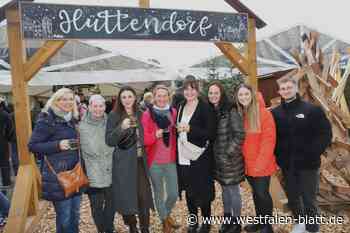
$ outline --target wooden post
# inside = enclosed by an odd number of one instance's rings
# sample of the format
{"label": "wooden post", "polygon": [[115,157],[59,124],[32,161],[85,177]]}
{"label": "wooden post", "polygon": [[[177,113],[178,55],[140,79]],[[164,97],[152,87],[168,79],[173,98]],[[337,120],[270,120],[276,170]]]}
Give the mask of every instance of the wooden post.
{"label": "wooden post", "polygon": [[217,42],[219,43],[215,43],[215,44],[226,57],[227,58],[229,59],[232,64],[240,70],[243,74],[248,75],[249,73],[248,59],[241,55],[237,48],[235,48],[231,43]]}
{"label": "wooden post", "polygon": [[25,74],[24,65],[26,57],[24,46],[24,43],[21,36],[20,25],[20,19],[18,11],[16,8],[11,8],[6,11],[7,25],[8,39],[10,58],[11,67],[12,85],[12,91],[14,99],[17,145],[20,165],[30,164],[30,154],[27,145],[30,137],[31,131],[31,118],[30,113],[27,82],[24,80]]}
{"label": "wooden post", "polygon": [[249,83],[256,91],[258,87],[257,74],[257,65],[256,46],[256,22],[254,18],[248,18],[248,58],[247,56],[249,73],[248,80]]}
{"label": "wooden post", "polygon": [[142,8],[149,8],[150,6],[150,0],[139,0],[139,6]]}

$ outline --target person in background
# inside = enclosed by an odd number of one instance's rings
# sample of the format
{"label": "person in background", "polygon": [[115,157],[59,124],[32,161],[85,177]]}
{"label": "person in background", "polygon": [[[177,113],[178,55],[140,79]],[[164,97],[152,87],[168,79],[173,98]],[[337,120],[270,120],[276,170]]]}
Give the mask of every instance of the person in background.
{"label": "person in background", "polygon": [[169,233],[179,227],[171,217],[170,215],[178,196],[178,188],[176,164],[176,109],[170,107],[170,92],[166,86],[162,85],[158,85],[153,89],[154,99],[154,105],[144,112],[142,118],[142,124],[144,128],[144,138],[147,154],[147,160],[150,171],[151,178],[155,199],[156,208],[163,225],[163,233]]}
{"label": "person in background", "polygon": [[150,106],[151,108],[154,100],[154,97],[152,92],[145,92],[143,96],[143,99],[141,103],[140,104],[140,108],[142,112],[146,111]]}
{"label": "person in background", "polygon": [[[179,108],[177,124],[178,136],[178,163],[179,191],[185,190],[186,194],[186,200],[189,213],[192,216],[198,216],[198,206],[201,210],[202,217],[211,217],[211,203],[214,199],[215,195],[213,176],[213,163],[212,144],[215,138],[216,133],[215,114],[213,109],[204,101],[198,98],[199,94],[199,85],[196,79],[192,75],[185,78],[184,86],[184,91],[185,101],[180,104]],[[210,231],[211,225],[207,223],[203,223],[197,232],[206,233]],[[199,226],[198,223],[188,227],[188,233],[196,232]]]}
{"label": "person in background", "polygon": [[[286,192],[288,200],[288,205],[296,219],[300,216],[307,216],[313,219],[320,214],[316,197],[319,187],[320,175],[321,155],[331,143],[332,137],[332,132],[331,125],[324,112],[320,107],[304,101],[300,97],[298,93],[298,82],[292,77],[285,77],[278,80],[279,92],[282,98],[282,104],[272,110],[276,124],[277,132],[277,139],[275,151],[278,166],[281,168],[286,184]],[[313,232],[311,233],[319,232],[320,224],[309,222],[306,225],[301,222],[293,225],[292,233]]]}
{"label": "person in background", "polygon": [[112,167],[113,147],[106,146],[105,137],[107,118],[105,111],[105,99],[100,95],[92,95],[89,100],[88,111],[79,124],[80,138],[82,156],[84,160],[87,174],[89,181],[89,188],[87,192],[90,202],[92,215],[96,226],[99,233],[114,233],[114,228],[113,222],[114,220],[114,213],[112,203],[112,191],[111,187],[112,181]]}
{"label": "person in background", "polygon": [[[273,204],[271,196],[269,192],[271,176],[276,172],[277,168],[274,152],[276,141],[276,130],[274,120],[270,111],[266,109],[262,95],[255,92],[250,85],[242,84],[237,87],[237,90],[235,96],[239,112],[243,116],[246,135],[243,146],[243,154],[245,166],[245,171],[246,177],[252,189],[256,215],[259,217],[272,216]],[[262,222],[259,224],[253,224],[244,226],[245,231],[250,232],[273,233],[272,225]]]}
{"label": "person in background", "polygon": [[41,163],[42,187],[42,198],[52,202],[56,215],[56,233],[79,233],[80,206],[81,200],[81,193],[79,192],[71,196],[65,197],[63,189],[59,183],[56,176],[53,171],[49,166],[50,163],[56,173],[73,169],[79,161],[78,146],[78,133],[76,129],[79,115],[73,91],[67,88],[61,88],[52,95],[46,104],[43,110],[39,115],[28,145],[30,151],[43,157],[44,162]]}
{"label": "person in background", "polygon": [[242,146],[245,135],[243,125],[243,121],[241,116],[238,112],[235,104],[229,101],[223,86],[219,81],[214,81],[209,84],[208,95],[209,102],[214,108],[216,113],[217,131],[214,146],[213,146],[215,166],[214,171],[214,178],[221,184],[222,190],[222,197],[224,209],[224,217],[231,218],[231,224],[222,224],[220,231],[220,233],[237,233],[241,232],[241,226],[237,221],[237,219],[241,214],[242,203],[239,184],[244,180],[244,165],[242,153]]}
{"label": "person in background", "polygon": [[[114,110],[108,116],[106,131],[106,144],[110,146],[114,147],[112,174],[112,182],[113,202],[114,210],[122,214],[125,224],[129,226],[129,232],[132,233],[138,232],[136,214],[138,214],[141,231],[143,233],[149,233],[150,210],[153,206],[153,201],[149,179],[149,172],[146,160],[146,155],[144,145],[144,134],[141,122],[141,111],[138,109],[136,92],[133,88],[126,86],[120,89]],[[130,135],[129,140],[135,143],[128,143],[129,147],[123,148],[121,142],[125,135]]]}
{"label": "person in background", "polygon": [[[14,123],[11,118],[11,114],[5,102],[5,98],[4,97],[0,97],[0,164],[1,174],[2,186],[7,186],[11,185],[11,179],[10,154],[9,145],[14,142],[15,142],[16,138],[15,133],[15,128]],[[7,194],[5,190],[1,191],[5,194]]]}

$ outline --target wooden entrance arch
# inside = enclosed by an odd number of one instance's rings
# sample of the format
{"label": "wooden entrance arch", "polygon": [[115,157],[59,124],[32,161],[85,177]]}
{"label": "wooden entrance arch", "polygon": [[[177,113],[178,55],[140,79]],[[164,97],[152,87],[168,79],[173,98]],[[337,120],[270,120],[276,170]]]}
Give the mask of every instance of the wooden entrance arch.
{"label": "wooden entrance arch", "polygon": [[[4,231],[6,233],[12,233],[33,232],[35,226],[40,219],[40,212],[39,201],[41,180],[40,173],[35,163],[33,155],[28,150],[27,145],[32,131],[31,127],[30,112],[28,93],[28,83],[31,79],[51,57],[65,45],[66,41],[60,40],[48,40],[44,44],[32,57],[27,58],[25,52],[24,41],[21,35],[19,10],[16,3],[6,9],[7,28],[10,57],[12,81],[12,89],[15,112],[16,129],[19,159],[20,163],[10,210],[8,221]],[[257,89],[256,36],[256,27],[261,28],[267,25],[250,10],[237,0],[227,0],[225,1],[239,12],[248,14],[248,42],[245,46],[245,54],[243,55],[230,43],[217,42],[215,44],[230,61],[244,74],[248,77],[248,82]],[[139,0],[139,6],[142,8],[150,8],[150,0]]]}

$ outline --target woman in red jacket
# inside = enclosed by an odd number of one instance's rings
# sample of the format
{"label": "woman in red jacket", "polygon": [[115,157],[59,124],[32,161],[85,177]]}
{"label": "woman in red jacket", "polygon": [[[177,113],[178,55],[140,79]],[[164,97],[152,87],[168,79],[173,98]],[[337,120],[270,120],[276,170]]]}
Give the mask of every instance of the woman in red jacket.
{"label": "woman in red jacket", "polygon": [[169,233],[179,227],[170,216],[171,211],[176,202],[178,194],[178,189],[176,163],[176,109],[171,107],[170,106],[170,93],[167,87],[163,85],[158,85],[153,89],[154,105],[149,107],[143,114],[142,118],[142,122],[144,129],[144,139],[147,155],[147,162],[150,169],[150,172],[155,198],[156,209],[163,224],[163,233]]}
{"label": "woman in red jacket", "polygon": [[[243,117],[246,134],[245,140],[242,148],[245,165],[245,173],[248,181],[252,188],[256,214],[258,216],[271,216],[273,207],[272,199],[269,190],[271,176],[277,169],[274,152],[276,140],[276,133],[275,124],[272,115],[269,110],[266,109],[264,101],[260,93],[256,94],[254,90],[249,86],[245,84],[241,84],[237,89],[235,96],[238,108]],[[248,232],[255,232],[259,230],[262,233],[269,233],[273,232],[271,225],[260,221],[260,224],[248,225],[244,228]]]}

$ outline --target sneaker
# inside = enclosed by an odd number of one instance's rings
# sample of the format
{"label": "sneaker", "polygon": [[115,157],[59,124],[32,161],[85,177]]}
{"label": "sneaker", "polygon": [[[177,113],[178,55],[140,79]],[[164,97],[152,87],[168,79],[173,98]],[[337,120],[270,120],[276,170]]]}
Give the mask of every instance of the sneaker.
{"label": "sneaker", "polygon": [[299,224],[294,224],[291,232],[289,233],[305,233],[306,229],[305,226],[306,225],[301,223]]}

